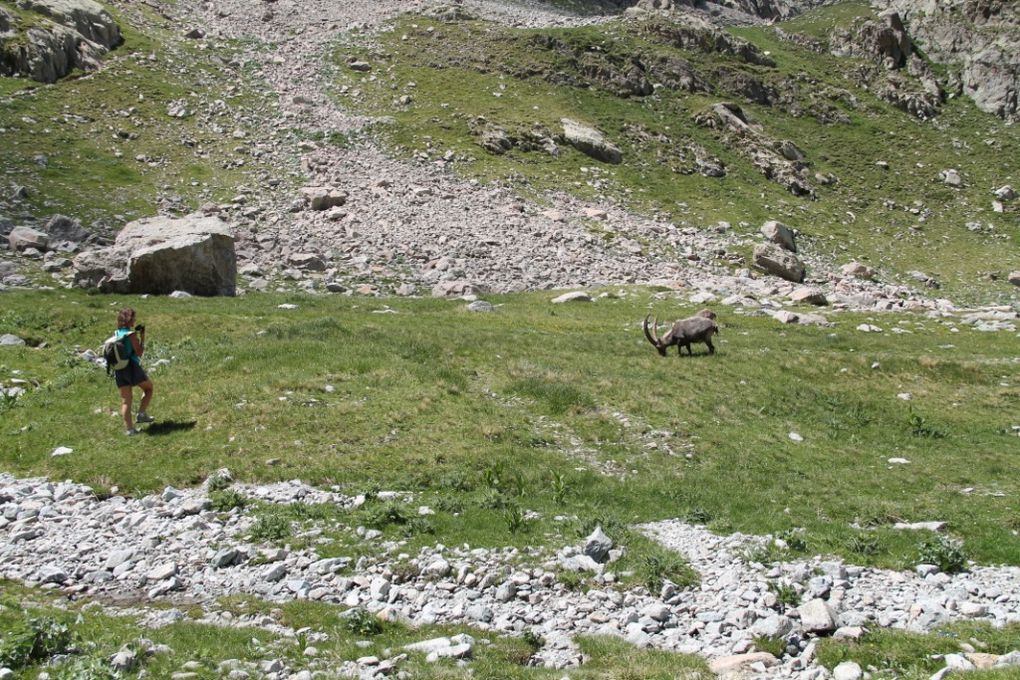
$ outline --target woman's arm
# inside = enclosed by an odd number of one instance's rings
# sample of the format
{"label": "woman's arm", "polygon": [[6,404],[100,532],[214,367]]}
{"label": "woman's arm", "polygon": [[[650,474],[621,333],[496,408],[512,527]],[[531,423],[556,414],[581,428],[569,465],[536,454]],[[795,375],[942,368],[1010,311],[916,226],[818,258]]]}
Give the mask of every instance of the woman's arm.
{"label": "woman's arm", "polygon": [[140,336],[140,334],[136,332],[132,332],[129,336],[135,353],[138,357],[142,357],[144,353],[144,337]]}

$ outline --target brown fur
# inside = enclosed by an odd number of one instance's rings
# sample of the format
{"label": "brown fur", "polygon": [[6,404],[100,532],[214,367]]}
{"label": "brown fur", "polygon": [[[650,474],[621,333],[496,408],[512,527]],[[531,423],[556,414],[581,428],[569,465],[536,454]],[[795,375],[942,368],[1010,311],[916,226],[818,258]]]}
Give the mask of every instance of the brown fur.
{"label": "brown fur", "polygon": [[676,321],[665,335],[660,338],[656,335],[657,319],[653,318],[653,322],[650,329],[648,321],[650,315],[646,317],[643,323],[643,329],[646,337],[662,356],[666,356],[668,346],[676,345],[678,349],[678,355],[682,355],[682,349],[686,347],[689,355],[693,355],[691,343],[703,343],[707,345],[709,354],[714,354],[714,347],[711,341],[713,335],[719,333],[719,327],[715,320],[716,315],[712,310],[704,309],[695,316]]}

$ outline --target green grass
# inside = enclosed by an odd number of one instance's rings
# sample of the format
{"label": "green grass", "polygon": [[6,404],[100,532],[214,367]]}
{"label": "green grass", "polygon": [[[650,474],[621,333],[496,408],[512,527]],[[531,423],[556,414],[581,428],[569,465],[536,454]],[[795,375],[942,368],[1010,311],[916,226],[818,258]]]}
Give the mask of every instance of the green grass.
{"label": "green grass", "polygon": [[[872,666],[880,670],[874,677],[913,680],[928,678],[943,667],[941,656],[947,654],[961,654],[961,643],[968,644],[980,653],[1005,654],[1016,650],[1020,626],[1013,624],[1000,628],[978,623],[961,623],[943,627],[926,634],[909,633],[904,631],[876,630],[868,633],[858,642],[828,639],[821,642],[818,652],[819,661],[830,670],[843,661],[856,661],[863,669]],[[973,672],[975,678],[1020,678],[1020,669],[1012,668],[990,671]]]}
{"label": "green grass", "polygon": [[[386,488],[416,492],[412,505],[402,511],[370,504],[353,516],[336,516],[338,540],[353,541],[350,528],[375,521],[386,534],[411,544],[558,545],[574,543],[598,524],[631,550],[618,570],[649,581],[666,557],[626,528],[636,522],[684,516],[718,530],[777,534],[801,527],[798,547],[813,554],[836,553],[862,564],[909,566],[917,561],[920,536],[890,529],[894,521],[943,520],[977,562],[1020,564],[1015,534],[1020,518],[1010,501],[1020,490],[1010,467],[1020,448],[1015,430],[1020,394],[1015,375],[1016,334],[977,332],[918,316],[874,317],[836,314],[837,328],[783,327],[766,318],[742,318],[723,311],[718,355],[660,358],[643,339],[638,322],[650,308],[663,318],[687,311],[640,288],[587,305],[551,306],[548,293],[498,297],[499,313],[471,314],[457,301],[274,295],[225,299],[110,298],[74,292],[5,292],[0,328],[44,347],[4,348],[0,358],[0,381],[17,375],[40,385],[2,408],[0,467],[18,475],[42,474],[132,494],[197,483],[222,466],[246,481],[304,480],[358,494]],[[117,308],[132,303],[150,332],[146,361],[157,388],[152,410],[162,424],[140,438],[123,437],[113,382],[75,356],[75,348],[94,347],[107,335]],[[426,523],[379,519],[414,514],[419,504],[438,510]],[[515,506],[539,515],[512,530],[506,510]],[[853,328],[867,319],[887,328],[883,334],[861,334]],[[70,456],[49,457],[57,445],[75,449]],[[674,580],[689,582],[680,565],[673,565]],[[295,311],[276,308],[283,301],[299,304]],[[892,457],[908,458],[910,465],[889,465]],[[386,302],[397,314],[374,314]]]}
{"label": "green grass", "polygon": [[[608,199],[683,223],[703,226],[723,219],[747,232],[769,219],[778,219],[801,230],[803,249],[838,264],[857,259],[873,263],[887,280],[910,282],[905,273],[923,266],[954,299],[1016,299],[1010,286],[989,280],[987,272],[1016,269],[1020,224],[1016,212],[991,213],[991,189],[1018,180],[1009,159],[1020,155],[1017,137],[998,119],[978,111],[968,99],[949,100],[936,122],[920,121],[882,101],[844,75],[862,64],[783,42],[772,28],[737,28],[731,32],[771,55],[776,66],[760,66],[720,51],[681,50],[666,43],[669,25],[660,21],[646,24],[622,21],[571,29],[510,29],[479,21],[444,22],[410,15],[365,47],[351,40],[337,47],[336,57],[341,66],[339,102],[358,110],[392,117],[392,124],[376,126],[376,133],[398,153],[440,157],[450,149],[456,154],[455,171],[487,181],[503,181],[540,200],[545,190],[565,190],[590,199]],[[720,101],[738,102],[772,141],[793,140],[805,153],[817,199],[799,198],[764,177],[738,149],[718,133],[695,124],[695,117]],[[519,138],[535,130],[550,137],[561,132],[560,119],[568,116],[599,128],[624,151],[622,165],[605,165],[561,144],[559,155],[517,148],[497,157],[478,146],[472,133],[480,117]],[[690,92],[663,86],[650,96],[620,96],[616,84],[637,58],[654,81],[688,70],[707,85]],[[865,3],[847,3],[810,12],[784,28],[820,37],[869,13]],[[725,162],[729,173],[723,178],[705,178],[693,170],[697,147]],[[751,104],[741,92],[748,81],[781,94],[774,105]],[[963,189],[947,188],[937,176],[945,168],[957,168],[967,180]],[[353,55],[373,64],[372,73],[355,73],[342,66]],[[835,174],[837,183],[823,187],[812,178],[816,172]],[[964,226],[972,221],[993,225],[993,230],[974,234]],[[393,103],[405,93],[414,100],[404,107]],[[834,116],[845,116],[847,123],[820,122]],[[892,163],[890,172],[876,166],[880,159]]]}

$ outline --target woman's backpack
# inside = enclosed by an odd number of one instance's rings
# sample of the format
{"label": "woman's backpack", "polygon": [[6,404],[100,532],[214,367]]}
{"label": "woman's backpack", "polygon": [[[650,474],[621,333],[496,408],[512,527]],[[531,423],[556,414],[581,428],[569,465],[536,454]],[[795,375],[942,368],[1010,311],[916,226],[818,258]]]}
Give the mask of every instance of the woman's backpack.
{"label": "woman's backpack", "polygon": [[127,368],[130,359],[126,348],[124,342],[129,341],[128,335],[120,338],[115,334],[103,342],[101,353],[106,363],[107,374],[109,375],[113,372]]}

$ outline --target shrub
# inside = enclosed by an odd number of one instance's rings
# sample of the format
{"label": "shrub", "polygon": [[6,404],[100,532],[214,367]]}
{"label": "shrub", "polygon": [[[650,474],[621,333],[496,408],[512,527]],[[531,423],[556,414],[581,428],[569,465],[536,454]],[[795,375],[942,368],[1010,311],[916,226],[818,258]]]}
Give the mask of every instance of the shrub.
{"label": "shrub", "polygon": [[796,607],[800,601],[800,597],[796,590],[792,585],[776,582],[769,582],[769,590],[776,595],[777,601],[777,605],[780,611],[784,611],[788,608]]}
{"label": "shrub", "polygon": [[776,637],[770,637],[758,636],[753,638],[755,648],[759,651],[770,653],[777,658],[781,658],[785,652],[786,644],[782,638]]}
{"label": "shrub", "polygon": [[409,538],[416,535],[427,534],[435,534],[436,530],[431,521],[427,517],[417,516],[412,518],[404,525],[403,530],[404,536]]}
{"label": "shrub", "polygon": [[250,537],[253,541],[278,541],[290,536],[292,531],[290,521],[281,515],[271,514],[267,514],[259,517],[256,521],[251,530]]}
{"label": "shrub", "polygon": [[210,494],[227,489],[231,484],[231,480],[226,475],[222,475],[217,473],[210,476],[207,481],[207,489]]}
{"label": "shrub", "polygon": [[503,518],[511,534],[516,534],[522,530],[525,526],[525,513],[519,505],[511,504],[506,507],[503,511]]}
{"label": "shrub", "polygon": [[879,543],[875,537],[865,534],[854,534],[846,541],[846,549],[853,553],[866,556],[872,556],[880,553],[880,547]]}
{"label": "shrub", "polygon": [[221,512],[227,512],[235,508],[242,508],[247,504],[247,500],[242,494],[232,489],[210,492],[210,501],[212,509]]}
{"label": "shrub", "polygon": [[26,666],[35,661],[45,660],[54,655],[66,652],[72,641],[72,632],[67,625],[49,616],[29,618],[13,629],[0,640],[0,667],[15,669]]}
{"label": "shrub", "polygon": [[395,501],[389,501],[373,507],[367,511],[365,520],[368,525],[378,529],[382,529],[390,525],[403,525],[408,523],[412,518],[407,508],[401,504]]}
{"label": "shrub", "polygon": [[341,615],[345,628],[350,632],[356,635],[363,636],[373,636],[382,632],[382,624],[375,615],[365,609],[358,607],[349,610]]}
{"label": "shrub", "polygon": [[919,563],[937,565],[941,571],[948,573],[956,573],[964,570],[967,558],[962,541],[955,540],[940,534],[934,534],[921,542],[918,546],[917,558]]}
{"label": "shrub", "polygon": [[551,479],[551,485],[554,503],[558,506],[564,506],[566,497],[569,490],[568,482],[563,474],[558,472],[553,472]]}
{"label": "shrub", "polygon": [[57,667],[49,676],[55,680],[115,680],[118,676],[110,666],[106,659],[93,656],[85,656],[75,658]]}
{"label": "shrub", "polygon": [[645,586],[653,593],[659,592],[666,580],[679,581],[677,574],[683,571],[685,565],[679,558],[667,555],[653,553],[644,556],[641,563]]}

